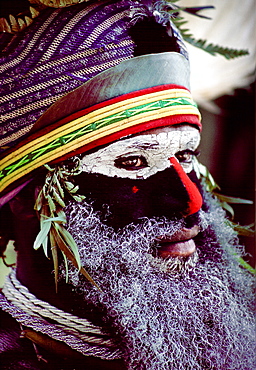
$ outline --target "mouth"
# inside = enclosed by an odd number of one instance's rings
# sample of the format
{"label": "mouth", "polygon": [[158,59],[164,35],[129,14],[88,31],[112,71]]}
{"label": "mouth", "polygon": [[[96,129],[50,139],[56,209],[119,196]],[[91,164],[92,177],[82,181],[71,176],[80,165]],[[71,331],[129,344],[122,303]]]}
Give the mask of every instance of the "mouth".
{"label": "mouth", "polygon": [[157,251],[157,255],[162,258],[175,257],[188,257],[192,255],[196,250],[196,246],[193,238],[197,236],[200,230],[199,226],[195,225],[191,228],[182,228],[172,235],[170,237],[168,234],[161,236],[156,237],[155,241],[158,243]]}

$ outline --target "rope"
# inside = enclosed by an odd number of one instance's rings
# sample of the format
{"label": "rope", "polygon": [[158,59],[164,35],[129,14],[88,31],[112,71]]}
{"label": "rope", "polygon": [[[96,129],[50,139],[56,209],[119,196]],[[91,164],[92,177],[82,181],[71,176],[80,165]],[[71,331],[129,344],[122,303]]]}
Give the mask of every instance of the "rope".
{"label": "rope", "polygon": [[87,343],[113,348],[115,347],[113,340],[102,331],[102,328],[93,324],[85,318],[80,318],[55,307],[46,302],[40,300],[30,293],[28,289],[20,283],[17,279],[14,271],[12,271],[9,276],[7,276],[2,292],[11,303],[19,309],[30,315],[34,318],[45,318],[53,320],[57,323],[55,326],[66,334],[70,334],[78,338]]}

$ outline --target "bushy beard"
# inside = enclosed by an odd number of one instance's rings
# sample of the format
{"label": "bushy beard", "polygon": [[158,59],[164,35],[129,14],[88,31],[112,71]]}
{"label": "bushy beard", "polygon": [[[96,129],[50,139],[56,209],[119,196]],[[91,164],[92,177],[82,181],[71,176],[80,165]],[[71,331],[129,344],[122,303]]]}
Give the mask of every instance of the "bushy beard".
{"label": "bushy beard", "polygon": [[65,211],[68,218],[68,230],[73,236],[78,246],[82,264],[102,289],[101,293],[72,268],[69,279],[86,301],[102,311],[105,323],[111,326],[117,337],[123,352],[123,357],[128,369],[163,370],[195,370],[254,369],[255,331],[253,309],[252,279],[247,272],[241,270],[234,253],[242,253],[233,231],[226,223],[223,212],[209,197],[209,211],[205,212],[200,211],[198,222],[202,231],[196,239],[197,253],[190,258],[165,260],[152,257],[154,253],[156,236],[173,233],[185,225],[183,220],[143,219],[139,225],[130,225],[118,232],[102,223],[99,214],[94,212],[91,206],[85,203],[70,203]]}

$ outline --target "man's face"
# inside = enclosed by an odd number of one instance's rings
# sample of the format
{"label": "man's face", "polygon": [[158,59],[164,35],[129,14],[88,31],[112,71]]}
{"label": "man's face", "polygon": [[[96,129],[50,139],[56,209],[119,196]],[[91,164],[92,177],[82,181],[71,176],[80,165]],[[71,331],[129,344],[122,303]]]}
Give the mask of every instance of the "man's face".
{"label": "man's face", "polygon": [[[115,142],[91,154],[84,156],[82,160],[83,171],[88,174],[84,175],[83,193],[90,195],[97,209],[103,204],[108,206],[109,217],[104,217],[108,224],[116,229],[131,223],[136,223],[145,217],[165,216],[171,218],[179,218],[199,210],[200,205],[194,204],[194,208],[187,213],[190,196],[186,188],[186,181],[192,186],[191,181],[187,175],[192,174],[195,154],[200,141],[200,135],[197,129],[188,125],[180,125],[150,130],[141,134]],[[156,236],[159,246],[157,253],[160,257],[179,256],[186,257],[194,253],[196,248],[192,238],[198,234],[200,228],[194,224],[182,228],[172,238],[161,235]],[[171,164],[173,158],[177,158],[177,163]],[[176,166],[178,166],[178,172],[182,171],[182,178],[177,172]],[[198,193],[197,189],[193,189],[192,193]],[[196,194],[200,202],[201,194]]]}
{"label": "man's face", "polygon": [[[189,178],[198,183],[193,168],[195,153],[200,141],[200,134],[196,128],[186,124],[182,125],[156,129],[115,142],[93,153],[84,156],[82,163],[83,172],[79,180],[80,191],[93,201],[94,209],[102,212],[105,223],[117,230],[131,223],[136,223],[145,217],[158,217],[165,216],[169,218],[182,218],[197,212],[201,206],[195,202],[195,192],[197,203],[201,202],[201,197]],[[104,213],[102,206],[107,208]]]}

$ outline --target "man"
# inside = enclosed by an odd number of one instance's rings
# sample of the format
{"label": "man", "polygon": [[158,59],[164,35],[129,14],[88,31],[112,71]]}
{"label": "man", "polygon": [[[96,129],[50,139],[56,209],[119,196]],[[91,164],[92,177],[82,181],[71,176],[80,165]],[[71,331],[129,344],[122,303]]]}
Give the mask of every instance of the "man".
{"label": "man", "polygon": [[[56,40],[42,55],[45,60],[56,51],[69,62],[61,42],[63,36],[67,45],[74,43],[80,52],[94,39],[99,39],[104,50],[98,50],[102,72],[91,70],[81,87],[68,86],[69,93],[60,98],[40,118],[38,97],[33,95],[31,109],[27,99],[23,104],[27,123],[32,120],[30,108],[38,119],[26,136],[17,142],[16,138],[26,126],[9,124],[13,139],[3,161],[2,200],[4,212],[12,224],[11,231],[18,253],[16,270],[7,278],[1,298],[3,351],[1,357],[3,368],[118,369],[252,369],[254,365],[254,330],[252,277],[239,266],[237,257],[242,251],[235,234],[218,203],[207,190],[204,181],[198,177],[196,156],[201,131],[200,115],[189,93],[189,66],[181,41],[163,8],[122,1],[76,6],[67,12],[49,11],[44,13],[44,27],[54,20],[51,30],[61,24],[59,16],[66,17],[66,24]],[[27,39],[43,49],[49,34],[42,39],[40,18],[33,28],[39,33],[26,32]],[[78,40],[85,34],[85,18],[82,23],[79,17],[86,17],[89,12],[88,27],[93,24],[92,32],[79,46],[68,38],[71,24]],[[45,91],[48,80],[31,87],[20,84],[25,94]],[[131,48],[122,60],[119,44],[122,35]],[[41,62],[34,71],[50,75],[48,66]],[[153,29],[149,43],[140,35]],[[58,81],[63,91],[66,76],[75,74],[71,71]],[[97,62],[84,56],[87,66]],[[76,29],[73,24],[79,18],[80,28]],[[48,97],[41,104],[50,105]],[[56,55],[48,64],[56,63]],[[112,55],[109,50],[113,47],[117,49]],[[110,42],[103,45],[103,37]],[[124,22],[117,25],[116,18]]]}

